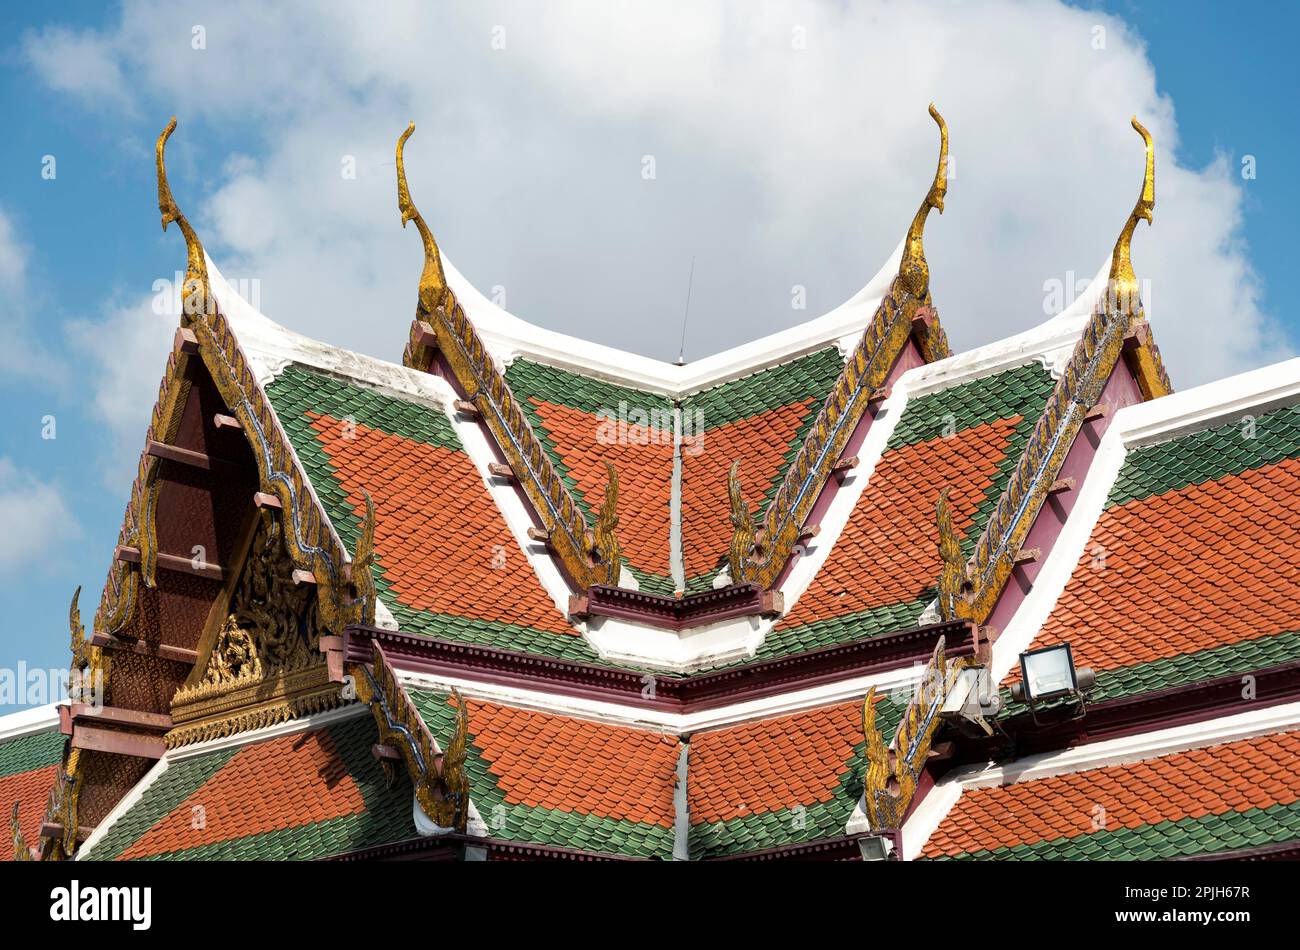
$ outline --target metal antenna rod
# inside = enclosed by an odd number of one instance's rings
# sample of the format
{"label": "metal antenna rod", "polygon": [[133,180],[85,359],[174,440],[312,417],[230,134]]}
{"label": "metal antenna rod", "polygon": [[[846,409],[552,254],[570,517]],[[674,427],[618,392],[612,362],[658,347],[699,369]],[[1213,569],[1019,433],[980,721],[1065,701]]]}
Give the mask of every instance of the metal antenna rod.
{"label": "metal antenna rod", "polygon": [[677,365],[685,365],[684,350],[689,312],[689,308],[695,263],[695,257],[693,254],[688,281],[688,285],[684,310],[681,340]]}

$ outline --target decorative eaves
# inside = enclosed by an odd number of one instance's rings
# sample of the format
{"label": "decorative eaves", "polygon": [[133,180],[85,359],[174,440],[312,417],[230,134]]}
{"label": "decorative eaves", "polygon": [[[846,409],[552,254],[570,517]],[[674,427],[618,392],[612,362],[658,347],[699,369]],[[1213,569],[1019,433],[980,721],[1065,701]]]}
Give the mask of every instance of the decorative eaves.
{"label": "decorative eaves", "polygon": [[371,707],[378,729],[380,743],[397,748],[415,787],[416,798],[421,810],[438,828],[464,833],[467,827],[470,805],[470,787],[465,765],[468,747],[468,723],[466,705],[456,690],[452,691],[457,709],[455,730],[446,750],[441,750],[420,714],[402,686],[379,643],[372,640],[373,659],[370,665],[353,665],[359,700]]}
{"label": "decorative eaves", "polygon": [[[867,411],[871,399],[884,387],[891,369],[910,339],[914,340],[927,363],[950,356],[948,344],[930,297],[929,268],[923,250],[923,231],[930,209],[942,211],[947,185],[948,132],[945,121],[932,104],[928,109],[941,131],[941,149],[933,182],[908,231],[899,271],[862,334],[761,521],[751,544],[747,519],[741,517],[733,542],[731,575],[732,583],[755,583],[766,589],[773,586],[799,541],[804,524],[837,464],[848,440]],[[733,519],[741,512],[736,503],[740,488],[732,478]],[[738,549],[747,545],[755,552],[736,563]]]}
{"label": "decorative eaves", "polygon": [[412,122],[397,141],[398,204],[403,225],[414,220],[424,245],[425,261],[419,284],[418,307],[402,362],[408,367],[427,370],[438,355],[444,359],[466,399],[491,434],[540,521],[548,548],[555,553],[572,583],[581,589],[596,584],[618,585],[622,565],[614,535],[617,479],[610,467],[610,488],[595,531],[591,530],[478,333],[446,281],[437,245],[431,232],[411,200],[404,167],[404,145],[415,129]]}
{"label": "decorative eaves", "polygon": [[[966,568],[966,580],[972,588],[965,615],[983,623],[991,613],[1014,568],[1021,548],[1089,413],[1096,404],[1121,357],[1126,353],[1144,399],[1158,398],[1172,390],[1145,318],[1130,258],[1130,244],[1139,219],[1151,222],[1154,203],[1154,149],[1149,132],[1133,117],[1132,126],[1144,138],[1146,161],[1142,190],[1114,248],[1107,289],[1082,334],[1063,373],[1043,411],[1006,489],[989,519]],[[946,620],[954,618],[955,603],[939,599]]]}

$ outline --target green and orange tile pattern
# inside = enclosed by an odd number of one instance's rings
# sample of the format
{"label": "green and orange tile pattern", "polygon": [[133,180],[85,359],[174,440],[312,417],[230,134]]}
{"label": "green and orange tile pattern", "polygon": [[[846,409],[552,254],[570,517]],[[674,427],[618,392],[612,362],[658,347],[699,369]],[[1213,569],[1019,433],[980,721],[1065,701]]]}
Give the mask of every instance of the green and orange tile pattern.
{"label": "green and orange tile pattern", "polygon": [[[19,827],[29,847],[38,844],[40,826],[44,816],[49,792],[53,788],[61,761],[65,738],[57,729],[10,738],[0,743],[0,807],[7,823],[14,803],[19,804]],[[4,861],[14,857],[12,848],[6,847],[2,853]]]}
{"label": "green and orange tile pattern", "polygon": [[1300,732],[1292,731],[1236,741],[1136,762],[964,792],[923,848],[923,858],[1042,860],[1156,860],[1222,852],[1300,840],[1300,771],[1294,765],[1300,758]]}
{"label": "green and orange tile pattern", "polygon": [[[862,701],[853,701],[695,734],[690,741],[687,794],[690,817],[690,849],[693,860],[720,857],[842,835],[862,795],[865,754]],[[901,717],[906,701],[882,703],[878,710],[877,725],[890,735]]]}
{"label": "green and orange tile pattern", "polygon": [[85,857],[93,859],[256,859],[279,860],[314,859],[414,837],[413,790],[403,769],[392,789],[370,751],[376,737],[374,719],[363,710],[351,718],[319,728],[211,752],[171,763]]}
{"label": "green and orange tile pattern", "polygon": [[671,400],[664,396],[638,391],[524,359],[517,359],[506,369],[506,379],[555,466],[591,522],[603,502],[607,476],[605,462],[613,463],[619,474],[619,539],[625,562],[644,590],[671,594],[673,587],[669,560],[670,512],[674,446]]}
{"label": "green and orange tile pattern", "polygon": [[1300,571],[1291,555],[1300,544],[1300,407],[1288,407],[1130,452],[1071,578],[1034,644],[1036,648],[1069,641],[1078,664],[1097,670],[1097,698],[1110,698],[1232,674],[1241,674],[1300,658]]}
{"label": "green and orange tile pattern", "polygon": [[934,595],[940,568],[935,507],[940,491],[949,488],[955,526],[967,549],[973,546],[1007,482],[1055,382],[1039,364],[1033,363],[910,400],[845,528],[813,582],[768,637],[758,656],[780,655],[873,636],[913,626]]}
{"label": "green and orange tile pattern", "polygon": [[[632,857],[670,859],[673,851],[675,810],[673,799],[680,748],[678,737],[654,731],[529,710],[467,698],[470,748],[466,764],[474,806],[494,838]],[[409,690],[409,694],[438,743],[445,749],[452,733],[456,711],[447,692]]]}
{"label": "green and orange tile pattern", "polygon": [[353,549],[364,511],[364,491],[369,491],[376,509],[376,587],[403,631],[445,639],[598,663],[599,659],[546,593],[443,411],[290,365],[268,387],[268,394],[337,533]]}
{"label": "green and orange tile pattern", "polygon": [[681,402],[684,439],[682,455],[682,536],[684,568],[688,591],[708,589],[713,578],[725,563],[732,534],[728,494],[728,473],[734,460],[739,460],[741,481],[752,510],[761,515],[778,490],[788,468],[844,366],[838,349],[831,347],[685,397]]}
{"label": "green and orange tile pattern", "polygon": [[682,412],[682,549],[688,591],[706,589],[724,562],[731,534],[726,478],[733,460],[739,459],[752,506],[760,511],[771,497],[844,364],[837,350],[832,347],[690,395],[675,403],[665,396],[642,392],[524,359],[514,360],[505,376],[561,473],[586,512],[595,513],[603,500],[607,461],[614,463],[620,474],[620,538],[626,562],[644,590],[667,594],[673,592],[670,561],[671,505],[674,445],[673,410]]}

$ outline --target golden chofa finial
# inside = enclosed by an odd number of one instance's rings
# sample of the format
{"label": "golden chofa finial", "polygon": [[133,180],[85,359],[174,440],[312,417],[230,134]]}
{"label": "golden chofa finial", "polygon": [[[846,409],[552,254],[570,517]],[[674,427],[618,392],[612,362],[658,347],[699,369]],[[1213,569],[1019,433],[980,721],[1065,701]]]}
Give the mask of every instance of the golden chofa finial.
{"label": "golden chofa finial", "polygon": [[1143,184],[1139,198],[1116,244],[1113,252],[1109,283],[1111,298],[1118,301],[1127,310],[1136,310],[1138,302],[1138,284],[1131,262],[1131,242],[1139,220],[1145,220],[1150,224],[1153,219],[1154,197],[1154,148],[1151,134],[1134,116],[1131,120],[1132,127],[1142,136],[1145,144],[1146,160]]}
{"label": "golden chofa finial", "polygon": [[164,154],[166,143],[178,125],[173,116],[158,138],[156,146],[156,157],[158,201],[162,227],[165,232],[169,223],[175,222],[181,230],[187,244],[187,263],[185,283],[182,293],[183,315],[192,317],[204,313],[208,306],[208,278],[203,248],[196,233],[178,207],[167,180]]}
{"label": "golden chofa finial", "polygon": [[410,221],[414,221],[424,244],[425,262],[419,285],[420,300],[428,312],[433,312],[440,303],[446,284],[439,250],[432,234],[411,199],[404,164],[404,145],[416,128],[413,120],[398,139],[396,153],[398,204],[403,228]]}
{"label": "golden chofa finial", "polygon": [[917,298],[923,298],[929,290],[929,268],[925,258],[922,237],[929,211],[933,208],[942,213],[947,187],[948,163],[948,129],[944,120],[932,102],[927,110],[939,127],[941,138],[941,145],[938,163],[933,183],[924,201],[916,214],[907,234],[904,252],[899,271],[907,289]]}

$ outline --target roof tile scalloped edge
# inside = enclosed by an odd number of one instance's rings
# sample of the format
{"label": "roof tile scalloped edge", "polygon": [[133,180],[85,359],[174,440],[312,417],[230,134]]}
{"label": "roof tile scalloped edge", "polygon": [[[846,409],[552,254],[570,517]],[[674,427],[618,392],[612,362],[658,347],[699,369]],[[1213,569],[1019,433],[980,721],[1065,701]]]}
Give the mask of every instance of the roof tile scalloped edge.
{"label": "roof tile scalloped edge", "polygon": [[998,765],[975,766],[960,770],[941,779],[919,804],[902,827],[903,859],[915,859],[966,790],[1006,786],[1112,766],[1125,765],[1245,739],[1291,731],[1300,725],[1300,702],[1292,702],[1130,736],[1121,737],[1027,757],[1008,766]]}

